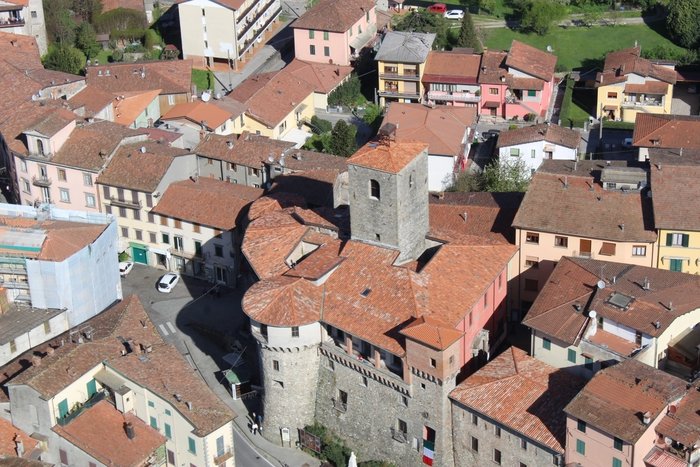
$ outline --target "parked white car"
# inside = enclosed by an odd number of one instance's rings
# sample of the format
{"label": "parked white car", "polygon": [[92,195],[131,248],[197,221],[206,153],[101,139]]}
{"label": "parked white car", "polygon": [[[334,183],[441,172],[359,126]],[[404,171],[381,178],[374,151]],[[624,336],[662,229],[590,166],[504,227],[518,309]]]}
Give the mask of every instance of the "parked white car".
{"label": "parked white car", "polygon": [[119,264],[119,268],[120,276],[124,276],[128,275],[131,270],[132,270],[134,263],[130,261],[125,261],[127,262],[120,262]]}
{"label": "parked white car", "polygon": [[170,293],[178,282],[180,278],[178,274],[172,273],[168,273],[161,277],[157,285],[158,291],[164,293]]}
{"label": "parked white car", "polygon": [[449,10],[445,12],[444,17],[447,19],[458,20],[462,20],[464,17],[464,11],[460,10]]}

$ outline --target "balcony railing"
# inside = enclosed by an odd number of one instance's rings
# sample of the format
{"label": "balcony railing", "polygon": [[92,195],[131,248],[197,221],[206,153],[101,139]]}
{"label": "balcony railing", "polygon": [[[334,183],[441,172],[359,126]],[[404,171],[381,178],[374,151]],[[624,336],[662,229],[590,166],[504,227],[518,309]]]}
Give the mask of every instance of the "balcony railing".
{"label": "balcony railing", "polygon": [[587,258],[591,258],[593,257],[592,252],[588,251],[573,251],[572,254],[572,256],[576,257]]}
{"label": "balcony railing", "polygon": [[391,428],[391,430],[392,438],[397,441],[401,443],[407,443],[408,441],[407,437],[407,433],[399,430],[395,428]]}
{"label": "balcony railing", "polygon": [[201,259],[203,257],[201,250],[195,251],[179,248],[181,249],[175,248],[170,249],[171,254],[184,258],[189,259],[193,259],[197,258]]}
{"label": "balcony railing", "polygon": [[134,209],[140,209],[141,205],[140,201],[126,200],[113,197],[110,197],[110,203],[112,206],[123,207]]}
{"label": "balcony railing", "polygon": [[105,392],[97,392],[90,397],[84,404],[76,404],[71,412],[70,412],[61,418],[57,418],[57,422],[61,427],[66,425],[80,414],[84,410],[88,409],[95,405],[99,402],[105,399]]}
{"label": "balcony railing", "polygon": [[10,280],[4,280],[0,277],[0,286],[1,286],[7,289],[18,289],[29,290],[29,286],[28,282],[24,281]]}
{"label": "balcony railing", "polygon": [[403,74],[395,73],[380,73],[379,76],[380,79],[390,79],[394,80],[413,81],[420,81],[420,76],[415,73],[401,73]]}
{"label": "balcony railing", "polygon": [[[244,14],[241,14],[239,18],[241,18],[240,23],[247,22],[244,24],[237,24],[238,32],[237,38],[240,40],[251,28],[257,21],[261,16],[276,0],[271,0],[263,6],[260,5],[264,2],[254,3],[246,10]],[[255,13],[251,19],[249,19],[246,17],[256,6],[258,9]]]}
{"label": "balcony railing", "polygon": [[638,100],[626,100],[622,102],[622,107],[648,106],[662,106],[663,104],[662,100],[656,99],[643,99]]}
{"label": "balcony railing", "polygon": [[388,89],[378,91],[378,96],[391,97],[407,98],[414,99],[419,99],[420,97],[418,91],[414,92],[399,92],[398,89],[392,88],[386,88]]}
{"label": "balcony railing", "polygon": [[426,94],[429,100],[442,101],[471,102],[476,103],[480,102],[480,95],[469,93],[448,93],[436,91],[431,91]]}
{"label": "balcony railing", "polygon": [[217,455],[214,459],[214,464],[219,465],[220,465],[227,461],[233,457],[233,452],[232,448],[230,448],[220,455]]}
{"label": "balcony railing", "polygon": [[33,185],[41,187],[50,187],[52,183],[52,180],[46,176],[34,176],[33,178],[32,176],[32,181]]}
{"label": "balcony railing", "polygon": [[[267,28],[279,15],[282,10],[280,5],[277,8],[263,24],[259,28],[254,35],[254,37],[244,42],[244,44],[239,50],[239,55],[243,55],[250,46]],[[273,4],[277,4],[276,0]]]}
{"label": "balcony railing", "polygon": [[341,401],[335,398],[332,399],[334,409],[344,414],[347,410],[347,403]]}
{"label": "balcony railing", "polygon": [[25,20],[22,18],[0,18],[0,28],[20,27],[25,25]]}

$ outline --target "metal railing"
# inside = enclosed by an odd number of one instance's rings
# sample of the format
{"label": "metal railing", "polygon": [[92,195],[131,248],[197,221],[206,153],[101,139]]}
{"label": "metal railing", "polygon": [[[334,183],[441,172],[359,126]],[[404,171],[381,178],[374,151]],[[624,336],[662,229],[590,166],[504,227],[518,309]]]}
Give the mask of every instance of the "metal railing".
{"label": "metal railing", "polygon": [[140,201],[126,200],[113,197],[110,197],[110,203],[112,206],[123,207],[134,209],[140,209],[141,205]]}
{"label": "metal railing", "polygon": [[412,73],[380,73],[379,76],[380,79],[392,79],[408,81],[417,81],[421,78],[418,74]]}
{"label": "metal railing", "polygon": [[36,186],[43,187],[47,187],[51,186],[52,182],[52,181],[49,177],[45,176],[33,176],[32,179],[32,183]]}
{"label": "metal railing", "polygon": [[480,102],[480,95],[473,94],[469,93],[445,93],[437,91],[430,91],[426,94],[429,100],[453,101],[462,102],[472,102],[476,103]]}

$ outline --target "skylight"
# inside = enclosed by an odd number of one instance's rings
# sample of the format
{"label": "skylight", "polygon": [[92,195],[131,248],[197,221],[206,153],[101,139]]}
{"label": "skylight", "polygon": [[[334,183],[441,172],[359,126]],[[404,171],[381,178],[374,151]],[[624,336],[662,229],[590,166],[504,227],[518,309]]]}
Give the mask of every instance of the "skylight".
{"label": "skylight", "polygon": [[617,292],[613,292],[611,296],[610,296],[606,302],[618,308],[625,310],[628,308],[634,299],[633,297],[625,295],[621,293]]}

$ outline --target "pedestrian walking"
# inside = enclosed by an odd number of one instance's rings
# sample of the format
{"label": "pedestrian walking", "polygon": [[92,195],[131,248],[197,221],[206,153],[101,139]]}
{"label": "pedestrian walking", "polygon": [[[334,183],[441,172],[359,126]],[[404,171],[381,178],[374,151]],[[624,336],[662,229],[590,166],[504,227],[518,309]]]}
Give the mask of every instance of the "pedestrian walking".
{"label": "pedestrian walking", "polygon": [[253,434],[256,435],[258,431],[259,427],[258,427],[257,423],[253,422],[252,427]]}
{"label": "pedestrian walking", "polygon": [[261,414],[257,414],[256,422],[257,422],[259,426],[262,426],[262,422],[263,418]]}
{"label": "pedestrian walking", "polygon": [[257,416],[255,412],[252,412],[252,417],[251,419],[254,424],[257,420]]}

